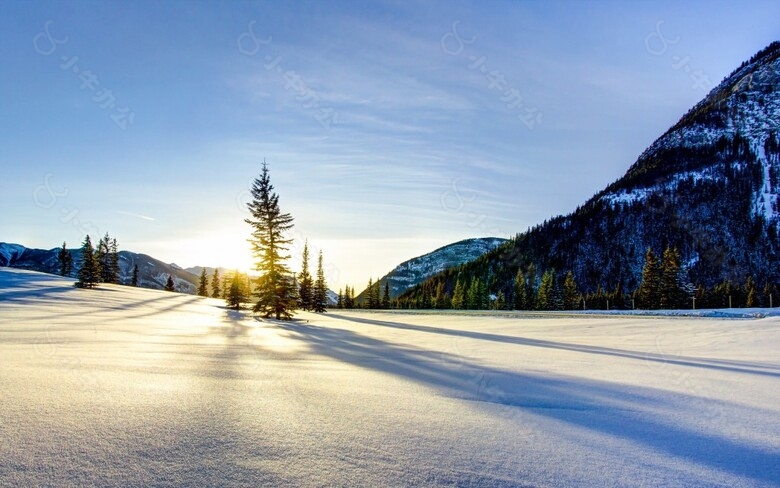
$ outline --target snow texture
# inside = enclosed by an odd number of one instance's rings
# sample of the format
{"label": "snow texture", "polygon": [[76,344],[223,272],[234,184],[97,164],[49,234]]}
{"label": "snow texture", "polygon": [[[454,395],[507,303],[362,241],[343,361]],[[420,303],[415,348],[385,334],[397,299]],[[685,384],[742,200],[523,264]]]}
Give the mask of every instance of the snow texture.
{"label": "snow texture", "polygon": [[780,317],[752,319],[545,314],[334,312],[323,315],[303,314],[289,323],[253,319],[247,312],[227,311],[220,300],[108,284],[93,290],[74,289],[72,279],[0,267],[0,486],[171,486],[422,486],[767,487],[780,485]]}

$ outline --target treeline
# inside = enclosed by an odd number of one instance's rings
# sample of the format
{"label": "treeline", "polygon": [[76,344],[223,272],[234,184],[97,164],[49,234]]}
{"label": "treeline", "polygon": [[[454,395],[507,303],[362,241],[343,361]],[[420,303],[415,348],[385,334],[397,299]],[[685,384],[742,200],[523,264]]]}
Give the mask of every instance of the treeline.
{"label": "treeline", "polygon": [[396,308],[396,304],[390,298],[389,282],[385,282],[383,287],[379,279],[375,282],[372,277],[369,281],[362,300],[357,300],[353,288],[348,286],[345,289],[344,293],[339,289],[336,308],[341,309],[352,309],[356,308],[371,309],[385,309]]}
{"label": "treeline", "polygon": [[551,268],[540,275],[533,264],[518,271],[511,286],[496,286],[496,281],[487,276],[468,279],[463,275],[457,276],[453,289],[448,289],[446,280],[428,281],[408,291],[391,303],[391,308],[412,309],[508,310],[551,310],[666,309],[768,307],[774,306],[777,299],[777,285],[766,281],[760,287],[751,276],[743,283],[735,283],[727,279],[709,289],[701,284],[695,286],[688,281],[686,269],[682,266],[679,251],[675,248],[667,248],[659,258],[650,247],[646,253],[641,282],[637,290],[625,291],[620,283],[612,290],[604,290],[600,287],[594,292],[582,294],[571,271],[561,273]]}

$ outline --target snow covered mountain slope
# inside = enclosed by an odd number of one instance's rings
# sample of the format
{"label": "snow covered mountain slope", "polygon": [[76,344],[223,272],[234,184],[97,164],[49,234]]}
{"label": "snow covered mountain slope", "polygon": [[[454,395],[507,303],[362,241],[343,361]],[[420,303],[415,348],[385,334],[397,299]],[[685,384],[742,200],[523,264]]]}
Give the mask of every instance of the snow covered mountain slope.
{"label": "snow covered mountain slope", "polygon": [[[174,265],[165,263],[144,254],[140,254],[127,251],[119,251],[120,283],[125,284],[130,284],[132,280],[132,272],[135,265],[139,267],[139,286],[144,288],[163,289],[169,275],[173,277],[177,292],[194,294],[197,289],[198,277]],[[60,267],[58,256],[59,248],[47,250],[27,248],[21,245],[0,242],[0,266],[17,268],[55,274],[59,273]],[[81,260],[80,255],[80,250],[71,248],[70,252],[78,269]]]}
{"label": "snow covered mountain slope", "polygon": [[[491,293],[502,291],[505,297],[512,297],[514,278],[518,270],[535,269],[537,280],[545,270],[554,269],[559,277],[571,270],[581,291],[615,290],[619,287],[627,294],[638,288],[646,250],[651,246],[658,254],[668,247],[678,247],[689,283],[709,287],[726,280],[740,286],[750,277],[761,285],[766,281],[780,285],[779,199],[780,193],[780,42],[775,42],[755,55],[736,70],[643,152],[623,177],[608,186],[570,214],[553,218],[533,228],[461,270],[465,280],[488,278]],[[456,273],[450,272],[426,284],[426,290],[434,290],[443,281],[450,295],[455,287]],[[424,293],[422,287],[409,293]]]}
{"label": "snow covered mountain slope", "polygon": [[[507,241],[506,239],[494,237],[468,239],[445,246],[426,254],[409,260],[402,263],[380,279],[380,286],[384,289],[385,283],[389,283],[390,299],[397,297],[405,291],[446,269],[458,266],[473,260]],[[358,302],[362,301],[366,293],[365,289],[356,297]]]}

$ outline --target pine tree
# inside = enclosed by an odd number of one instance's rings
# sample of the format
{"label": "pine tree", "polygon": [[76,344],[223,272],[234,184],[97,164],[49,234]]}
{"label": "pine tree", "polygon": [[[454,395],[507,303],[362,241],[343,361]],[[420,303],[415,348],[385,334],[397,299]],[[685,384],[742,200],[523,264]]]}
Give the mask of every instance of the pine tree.
{"label": "pine tree", "polygon": [[175,284],[171,274],[169,274],[168,278],[164,287],[165,291],[169,291],[171,292],[175,291]]}
{"label": "pine tree", "polygon": [[745,303],[746,308],[753,308],[758,306],[758,297],[755,282],[751,276],[749,276],[744,287]]}
{"label": "pine tree", "polygon": [[522,269],[518,269],[515,279],[513,293],[514,291],[514,302],[513,306],[514,310],[527,310],[527,288],[525,275],[523,274]]}
{"label": "pine tree", "polygon": [[212,298],[221,298],[221,286],[220,288],[221,279],[219,274],[219,270],[215,267],[212,277],[211,286],[212,284]]}
{"label": "pine tree", "polygon": [[230,283],[228,295],[226,301],[229,307],[239,311],[242,304],[246,302],[247,300],[245,293],[245,281],[243,276],[236,270],[234,273]]}
{"label": "pine tree", "polygon": [[453,309],[466,309],[468,304],[466,300],[464,288],[462,281],[458,278],[453,292],[452,305]]}
{"label": "pine tree", "polygon": [[339,289],[336,307],[338,309],[343,309],[344,307],[344,301],[342,293],[342,289]]}
{"label": "pine tree", "polygon": [[323,266],[323,258],[322,251],[320,251],[318,257],[317,277],[314,285],[313,294],[313,310],[317,313],[322,313],[326,311],[327,301],[327,284],[325,278]]}
{"label": "pine tree", "polygon": [[578,309],[580,304],[580,294],[572,272],[570,270],[564,279],[563,288],[563,308],[566,310],[571,310]]}
{"label": "pine tree", "polygon": [[658,309],[660,305],[660,300],[659,291],[661,284],[661,274],[656,257],[651,248],[648,248],[645,258],[645,263],[642,276],[642,281],[637,291],[638,304],[640,308],[649,309]]}
{"label": "pine tree", "polygon": [[60,276],[70,276],[73,270],[73,258],[66,246],[66,242],[64,242],[58,254],[58,259],[60,263]]}
{"label": "pine tree", "polygon": [[252,217],[245,220],[252,228],[252,237],[250,241],[256,260],[255,269],[261,274],[258,278],[255,295],[258,299],[252,311],[261,313],[266,317],[274,316],[278,319],[290,319],[295,310],[297,295],[291,274],[284,262],[290,257],[285,254],[293,240],[285,235],[293,228],[293,219],[290,214],[282,213],[279,206],[279,197],[270,181],[268,166],[264,160],[261,174],[253,183],[251,191],[253,200],[247,205]]}
{"label": "pine tree", "polygon": [[204,297],[208,297],[208,289],[207,291],[208,284],[208,280],[206,270],[207,269],[203,268],[199,280],[198,295]]}
{"label": "pine tree", "polygon": [[770,284],[767,279],[763,288],[762,295],[762,301],[764,307],[774,307],[777,302],[778,296],[776,292],[776,287]]}
{"label": "pine tree", "polygon": [[101,238],[95,251],[98,264],[100,268],[100,276],[101,282],[108,283],[119,283],[119,277],[120,273],[119,264],[118,246],[115,238],[111,238],[107,232],[105,236]]}
{"label": "pine tree", "polygon": [[132,273],[131,286],[137,287],[139,282],[139,269],[137,264],[135,264]]}
{"label": "pine tree", "polygon": [[663,254],[661,266],[661,284],[659,290],[659,297],[660,307],[664,309],[676,309],[689,308],[688,298],[688,294],[681,264],[681,259],[680,254],[677,248],[671,248],[667,247]]}
{"label": "pine tree", "polygon": [[229,295],[230,284],[232,281],[232,274],[227,273],[222,277],[221,288],[221,298],[226,301]]}
{"label": "pine tree", "polygon": [[302,258],[302,270],[299,276],[299,305],[302,310],[309,311],[314,309],[314,285],[312,277],[309,271],[309,254],[308,243],[306,240],[305,243]]}
{"label": "pine tree", "polygon": [[553,270],[547,270],[543,275],[539,288],[537,302],[537,308],[540,310],[556,310],[555,283],[555,274]]}
{"label": "pine tree", "polygon": [[106,273],[107,283],[119,283],[120,272],[119,263],[118,245],[117,244],[116,238],[113,238],[109,244],[106,240],[107,253],[106,260],[106,267],[109,269]]}
{"label": "pine tree", "polygon": [[496,295],[496,299],[494,303],[494,309],[497,310],[504,310],[506,305],[506,302],[502,291],[500,290],[499,290]]}
{"label": "pine tree", "polygon": [[[384,289],[382,298],[381,303],[381,308],[384,309],[389,309],[390,307],[390,299],[389,282],[385,281]],[[443,282],[441,285],[443,289]]]}
{"label": "pine tree", "polygon": [[91,241],[90,236],[87,234],[81,249],[82,263],[78,273],[78,281],[76,284],[77,287],[86,288],[94,288],[100,281],[100,270]]}

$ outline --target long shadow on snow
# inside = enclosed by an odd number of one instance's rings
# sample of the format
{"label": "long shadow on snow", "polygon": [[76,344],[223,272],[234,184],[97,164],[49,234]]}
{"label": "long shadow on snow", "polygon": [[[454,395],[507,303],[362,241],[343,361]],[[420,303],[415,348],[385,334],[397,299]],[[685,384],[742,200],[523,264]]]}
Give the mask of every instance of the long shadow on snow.
{"label": "long shadow on snow", "polygon": [[542,340],[471,331],[457,330],[438,327],[422,326],[404,323],[367,319],[336,314],[329,314],[330,317],[363,324],[429,333],[527,346],[564,350],[592,354],[605,355],[689,367],[707,368],[711,369],[738,373],[762,375],[780,378],[780,368],[775,365],[766,363],[718,360],[706,358],[685,357],[660,354],[651,352],[641,353],[634,351],[587,345]]}
{"label": "long shadow on snow", "polygon": [[[727,425],[745,420],[724,414],[714,422],[704,427],[710,432],[693,430],[664,420],[673,418],[681,412],[690,412],[702,407],[702,399],[691,395],[580,378],[552,377],[485,367],[454,355],[400,345],[372,338],[349,330],[294,323],[273,322],[277,327],[288,332],[290,337],[305,342],[313,353],[396,376],[437,389],[447,395],[468,400],[503,405],[501,415],[515,420],[522,425],[534,422],[534,416],[539,415],[642,444],[652,449],[740,476],[770,482],[780,482],[780,454],[711,433],[719,425]],[[726,410],[736,406],[725,403],[711,402],[714,408]],[[740,416],[746,413],[746,407],[736,407]]]}

